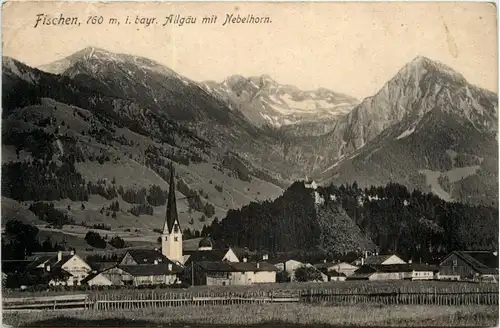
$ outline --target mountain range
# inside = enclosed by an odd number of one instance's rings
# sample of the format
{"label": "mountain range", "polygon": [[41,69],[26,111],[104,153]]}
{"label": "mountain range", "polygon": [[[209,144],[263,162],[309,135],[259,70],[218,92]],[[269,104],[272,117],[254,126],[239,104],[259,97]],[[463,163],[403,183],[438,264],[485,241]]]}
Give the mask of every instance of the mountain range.
{"label": "mountain range", "polygon": [[[420,56],[407,64],[373,96],[361,100],[326,89],[305,91],[293,86],[279,83],[266,74],[256,77],[230,76],[220,83],[211,81],[195,82],[161,64],[143,57],[112,53],[103,49],[89,47],[49,64],[35,68],[8,57],[3,57],[2,84],[3,119],[2,157],[3,173],[2,195],[26,203],[51,200],[77,223],[108,224],[130,240],[156,240],[152,230],[161,226],[164,210],[163,195],[156,201],[148,202],[159,194],[153,185],[167,191],[168,162],[174,161],[178,173],[179,207],[182,226],[198,230],[216,217],[223,218],[229,209],[236,209],[255,201],[274,199],[296,180],[311,178],[322,184],[357,182],[361,188],[393,182],[435,194],[445,200],[498,206],[498,96],[492,92],[472,85],[460,74],[444,64]],[[64,198],[67,190],[49,191],[21,194],[12,190],[12,184],[21,182],[15,175],[32,169],[34,158],[49,166],[69,163],[68,173],[40,168],[46,186],[68,174],[79,183],[92,184],[72,199]],[[105,210],[117,199],[120,205],[120,211]],[[131,227],[144,229],[140,237],[129,232]],[[36,184],[21,181],[28,191]],[[121,193],[107,192],[122,187]],[[143,206],[140,214],[136,216],[138,206]]]}

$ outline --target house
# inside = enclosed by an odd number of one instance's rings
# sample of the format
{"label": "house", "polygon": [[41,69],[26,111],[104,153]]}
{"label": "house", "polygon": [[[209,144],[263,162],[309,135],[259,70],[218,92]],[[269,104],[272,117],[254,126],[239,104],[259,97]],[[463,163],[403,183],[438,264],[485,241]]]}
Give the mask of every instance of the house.
{"label": "house", "polygon": [[184,262],[187,267],[193,262],[207,261],[212,262],[224,261],[235,262],[239,262],[239,259],[235,252],[230,248],[224,249],[214,249],[215,242],[209,237],[206,237],[199,242],[198,249],[194,251],[188,251],[184,252]]}
{"label": "house", "polygon": [[233,268],[225,261],[202,261],[198,262],[194,262],[195,270],[193,281],[194,285],[221,286],[231,285],[231,273],[233,272]]}
{"label": "house", "polygon": [[120,266],[119,268],[124,272],[126,277],[131,277],[131,282],[128,280],[123,281],[134,286],[147,285],[160,285],[164,284],[169,285],[180,283],[180,275],[183,270],[180,266],[170,263],[156,263],[158,264],[142,265]]}
{"label": "house", "polygon": [[323,281],[345,281],[346,279],[346,274],[345,274],[336,270],[339,268],[336,265],[336,263],[330,262],[322,262],[324,263],[315,264],[314,267],[322,273]]}
{"label": "house", "polygon": [[361,265],[382,265],[401,264],[405,264],[406,262],[396,255],[395,254],[379,255],[376,252],[375,255],[367,256],[365,258],[365,256],[360,259],[356,261],[356,264]]}
{"label": "house", "polygon": [[[85,284],[91,286],[109,286],[114,285],[112,281],[108,275],[107,276],[105,272],[109,270],[103,270],[105,271],[93,273],[86,277],[86,278],[82,280],[82,284]],[[123,285],[123,283],[119,283],[115,285]]]}
{"label": "house", "polygon": [[[63,284],[71,286],[74,285],[80,285],[82,280],[88,276],[92,272],[92,268],[79,256],[73,251],[69,252],[69,254],[64,254],[61,250],[54,256],[42,256],[34,259],[26,268],[26,272],[36,272],[38,276],[42,271],[44,276],[50,276],[54,278],[53,284]],[[70,281],[64,279],[72,279]]]}
{"label": "house", "polygon": [[348,277],[347,280],[402,280],[411,276],[411,272],[410,268],[406,265],[396,264],[376,264],[367,265],[365,264],[355,271],[354,274]]}
{"label": "house", "polygon": [[291,281],[293,281],[292,277],[294,277],[294,271],[306,264],[299,261],[291,259],[287,259],[289,260],[274,260],[268,261],[276,267],[279,272],[282,271],[286,271],[290,277]]}
{"label": "house", "polygon": [[317,264],[314,266],[323,272],[326,268],[327,273],[329,271],[335,271],[340,274],[343,274],[343,276],[349,276],[353,274],[359,267],[346,262],[326,262],[325,260],[325,262]]}
{"label": "house", "polygon": [[424,264],[418,263],[409,263],[408,266],[410,269],[410,276],[406,278],[408,279],[415,280],[432,280],[436,279],[437,274],[438,270],[437,266],[433,265]]}
{"label": "house", "polygon": [[132,265],[118,265],[93,274],[84,280],[85,283],[91,286],[102,286],[117,285],[115,286],[128,285],[138,286],[145,285],[168,285],[180,283],[180,275],[183,270],[183,268],[173,263],[162,263],[156,262],[152,264]]}
{"label": "house", "polygon": [[119,286],[127,284],[128,285],[133,285],[133,277],[128,273],[123,270],[116,265],[114,266],[92,274],[81,282],[91,286],[107,286],[112,285]]}
{"label": "house", "polygon": [[435,274],[438,270],[435,266],[417,263],[419,264],[407,263],[401,264],[379,264],[363,265],[352,275],[347,278],[347,280],[431,280],[435,278]]}
{"label": "house", "polygon": [[261,261],[250,262],[206,261],[195,262],[195,275],[194,282],[198,285],[249,285],[259,283],[272,283],[276,282],[276,273],[277,269],[270,263]]}
{"label": "house", "polygon": [[443,280],[487,280],[498,281],[498,258],[497,254],[489,252],[469,251],[454,251],[444,258],[439,267],[439,272],[438,279]]}
{"label": "house", "polygon": [[276,282],[276,267],[270,263],[257,261],[255,262],[246,262],[244,258],[244,262],[235,262],[229,263],[233,270],[231,278],[231,285],[250,285],[256,283],[272,283]]}
{"label": "house", "polygon": [[150,249],[131,249],[126,252],[118,263],[119,266],[145,265],[150,265],[156,262],[161,263],[174,263],[169,259],[157,249],[152,250]]}

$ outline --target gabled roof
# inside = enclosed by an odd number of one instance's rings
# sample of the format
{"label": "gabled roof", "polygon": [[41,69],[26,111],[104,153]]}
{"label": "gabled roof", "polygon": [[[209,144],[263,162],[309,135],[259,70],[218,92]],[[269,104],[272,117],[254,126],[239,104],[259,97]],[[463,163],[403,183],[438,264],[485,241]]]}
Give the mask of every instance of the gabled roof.
{"label": "gabled roof", "polygon": [[[155,260],[159,263],[174,263],[160,252],[160,251],[148,249],[130,249],[125,253],[124,258],[128,253],[138,265],[143,265],[154,264]],[[123,256],[120,261],[120,263],[123,259]]]}
{"label": "gabled roof", "polygon": [[70,260],[75,254],[71,255],[71,254],[68,255],[62,255],[61,260],[62,261],[58,261],[58,255],[52,256],[40,256],[36,258],[35,259],[35,260],[26,266],[26,270],[29,271],[35,269],[40,265],[43,264],[45,268],[46,266],[50,266],[52,272],[55,269],[61,268],[64,264]]}
{"label": "gabled roof", "polygon": [[34,269],[40,265],[43,264],[48,261],[53,257],[51,256],[40,256],[38,257],[33,259],[33,261],[26,266],[26,270],[29,271]]}
{"label": "gabled roof", "polygon": [[167,263],[158,263],[160,264],[132,265],[124,265],[117,267],[133,276],[154,276],[167,275],[174,274],[182,272],[182,268],[178,265],[172,264],[172,270],[169,270]]}
{"label": "gabled roof", "polygon": [[[175,189],[174,172],[174,168],[172,162],[170,166],[170,171],[169,192],[167,202],[167,207],[163,233],[171,233],[176,222],[179,224],[178,215],[176,204]],[[180,224],[179,229],[180,231]]]}
{"label": "gabled roof", "polygon": [[328,270],[328,267],[324,267],[320,268],[316,267],[320,272],[328,276],[333,277],[344,277],[346,276],[344,273],[340,273],[334,269]]}
{"label": "gabled roof", "polygon": [[222,250],[214,249],[212,250],[207,250],[205,251],[201,250],[193,252],[189,252],[187,253],[191,255],[189,258],[186,263],[191,262],[209,261],[210,262],[218,261],[222,261],[226,254],[227,254],[228,250]]}
{"label": "gabled roof", "polygon": [[364,261],[365,264],[370,265],[377,265],[381,264],[390,258],[390,257],[394,255],[392,254],[388,255],[375,255],[367,257]]}
{"label": "gabled roof", "polygon": [[[475,252],[455,251],[451,253],[441,262],[441,264],[454,254],[458,257],[460,258],[467,264],[475,271],[482,274],[493,274],[498,272],[498,268],[496,268],[489,267],[485,264],[484,264],[477,260],[476,257],[482,259],[481,258],[482,256],[477,254],[473,254],[477,256],[475,257],[474,256],[470,254]],[[498,263],[497,266],[498,267]]]}

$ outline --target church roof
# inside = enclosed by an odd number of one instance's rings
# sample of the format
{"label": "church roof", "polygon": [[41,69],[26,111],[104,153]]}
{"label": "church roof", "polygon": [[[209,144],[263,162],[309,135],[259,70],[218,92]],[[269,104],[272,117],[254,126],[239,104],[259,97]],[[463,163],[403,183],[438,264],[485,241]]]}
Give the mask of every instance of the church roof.
{"label": "church roof", "polygon": [[208,247],[213,248],[213,242],[211,238],[209,237],[205,237],[199,242],[198,247],[200,248],[204,247]]}
{"label": "church roof", "polygon": [[179,223],[176,204],[175,189],[174,172],[174,168],[172,163],[170,166],[170,171],[169,192],[167,202],[167,207],[165,220],[164,229],[163,228],[164,233],[171,233],[173,229],[175,222]]}

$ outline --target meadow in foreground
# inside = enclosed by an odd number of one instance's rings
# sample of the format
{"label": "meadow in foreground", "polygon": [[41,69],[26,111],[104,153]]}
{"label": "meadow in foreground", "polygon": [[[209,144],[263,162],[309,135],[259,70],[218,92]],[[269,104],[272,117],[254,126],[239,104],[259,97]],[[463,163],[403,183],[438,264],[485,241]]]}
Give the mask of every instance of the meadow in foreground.
{"label": "meadow in foreground", "polygon": [[94,311],[81,311],[12,313],[3,313],[3,322],[16,327],[21,326],[48,326],[52,327],[99,326],[140,326],[177,325],[182,326],[187,325],[236,326],[253,325],[257,324],[262,327],[296,325],[312,327],[317,325],[326,326],[437,326],[477,326],[490,327],[498,325],[498,306],[464,306],[460,307],[440,306],[343,306],[339,307],[299,304],[264,304],[262,305],[190,307],[136,310],[130,311],[100,312]]}

